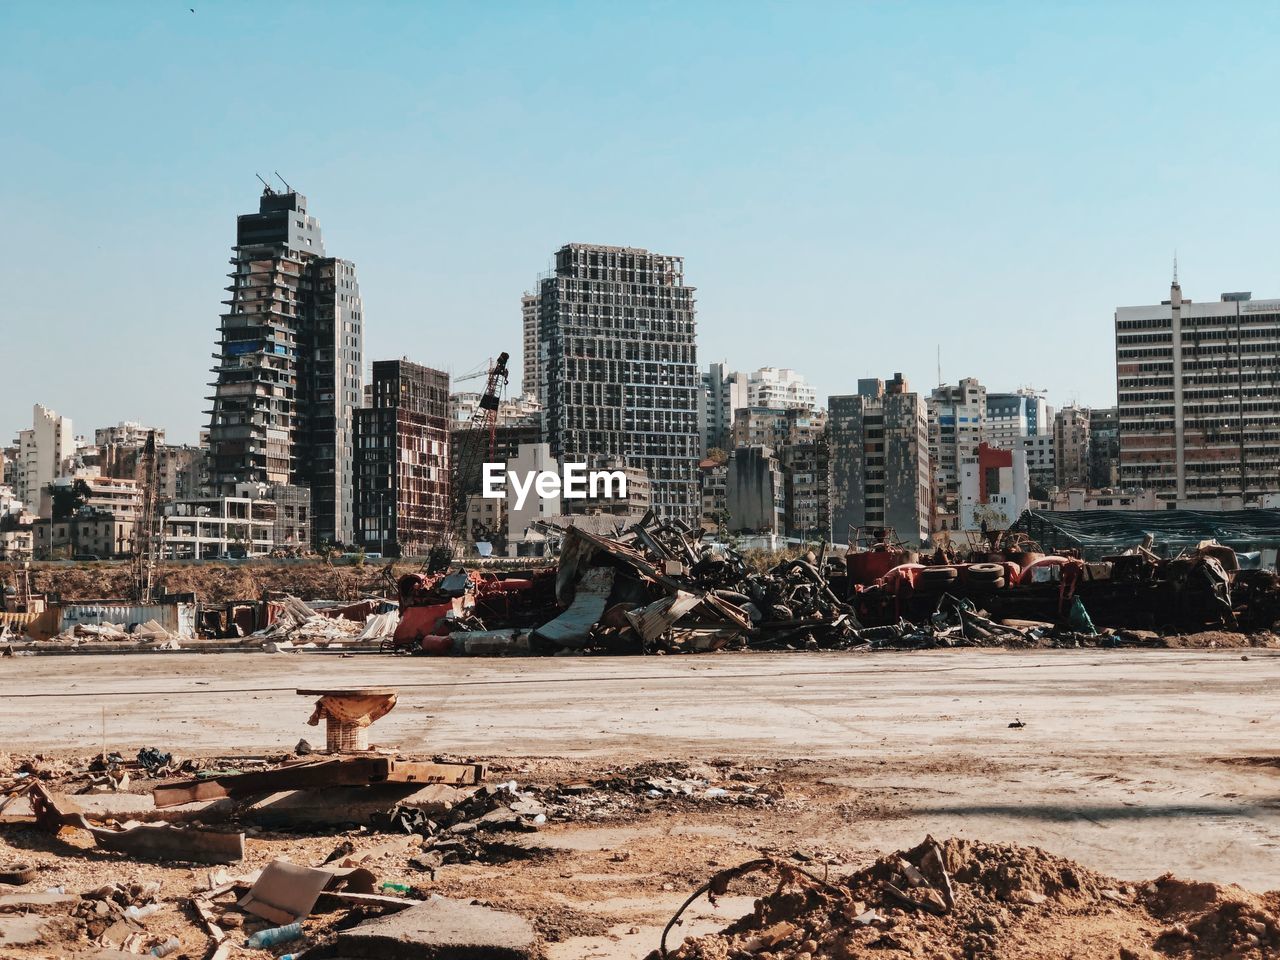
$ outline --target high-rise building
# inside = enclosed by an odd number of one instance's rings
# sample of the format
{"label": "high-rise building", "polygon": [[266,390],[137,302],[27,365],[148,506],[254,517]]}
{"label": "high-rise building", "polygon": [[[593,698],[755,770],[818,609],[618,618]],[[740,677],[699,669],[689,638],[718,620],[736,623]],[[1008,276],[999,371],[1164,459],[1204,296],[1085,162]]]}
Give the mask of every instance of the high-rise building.
{"label": "high-rise building", "polygon": [[728,371],[726,363],[722,361],[710,364],[706,372],[702,373],[702,388],[699,398],[699,416],[704,454],[713,449],[729,450],[732,445],[731,435],[735,411],[749,406],[747,380],[745,374]]}
{"label": "high-rise building", "polygon": [[1090,432],[1090,410],[1071,404],[1059,410],[1054,419],[1054,438],[1056,477],[1056,485],[1061,489],[1088,485],[1090,454],[1089,446]]}
{"label": "high-rise building", "polygon": [[432,547],[444,543],[450,523],[450,493],[449,374],[404,360],[374,361],[369,405],[357,411],[356,425],[355,488],[358,541],[366,550],[375,550],[391,556],[426,556]]}
{"label": "high-rise building", "polygon": [[1263,494],[1275,491],[1280,459],[1280,299],[1253,300],[1249,292],[1223,293],[1219,300],[1199,303],[1184,298],[1175,276],[1169,299],[1158,305],[1122,307],[1115,310],[1120,486],[1154,489],[1162,501],[1184,502],[1242,496],[1244,503],[1258,502]]}
{"label": "high-rise building", "polygon": [[240,483],[295,484],[310,488],[313,537],[317,543],[350,543],[355,537],[354,509],[353,440],[355,410],[361,405],[363,311],[353,263],[326,256],[317,220],[308,214],[306,197],[291,190],[283,194],[266,187],[257,212],[238,217],[226,311],[221,319],[209,434],[211,485],[215,494],[232,495]]}
{"label": "high-rise building", "polygon": [[1053,421],[1053,408],[1034,390],[1023,388],[1011,393],[987,393],[986,411],[983,426],[983,437],[991,446],[1012,450],[1020,447],[1022,438],[1051,433]]}
{"label": "high-rise building", "polygon": [[964,378],[955,385],[940,385],[933,390],[928,402],[930,455],[933,465],[933,486],[936,515],[935,527],[957,529],[960,468],[961,461],[975,455],[978,443],[985,439],[984,431],[987,405],[987,389],[975,378]]}
{"label": "high-rise building", "polygon": [[534,293],[525,293],[521,296],[523,347],[523,366],[521,391],[542,403],[546,403],[543,393],[542,360],[542,353],[539,342],[538,319],[538,310],[539,296]]}
{"label": "high-rise building", "polygon": [[833,540],[851,543],[852,531],[860,527],[893,529],[905,543],[920,542],[929,537],[931,493],[929,445],[929,419],[924,399],[909,390],[908,382],[899,373],[888,384],[878,379],[859,379],[857,395],[832,396],[829,400],[828,446],[831,478],[829,491]]}
{"label": "high-rise building", "polygon": [[788,537],[810,540],[831,540],[829,501],[829,457],[826,436],[824,432],[810,440],[780,447],[777,452],[785,480],[785,532]]}
{"label": "high-rise building", "polygon": [[72,421],[37,403],[33,408],[32,428],[19,432],[16,444],[18,452],[13,469],[13,486],[18,499],[34,512],[39,509],[42,494],[54,480],[65,475],[70,461],[76,451],[76,441]]}
{"label": "high-rise building", "polygon": [[628,465],[644,469],[652,482],[654,509],[660,514],[694,523],[700,511],[697,465],[701,441],[698,414],[699,377],[696,354],[694,288],[685,284],[682,258],[631,248],[570,243],[557,251],[554,273],[540,281],[538,310],[539,338],[545,359],[546,429],[553,455],[562,462],[594,462],[621,457]]}

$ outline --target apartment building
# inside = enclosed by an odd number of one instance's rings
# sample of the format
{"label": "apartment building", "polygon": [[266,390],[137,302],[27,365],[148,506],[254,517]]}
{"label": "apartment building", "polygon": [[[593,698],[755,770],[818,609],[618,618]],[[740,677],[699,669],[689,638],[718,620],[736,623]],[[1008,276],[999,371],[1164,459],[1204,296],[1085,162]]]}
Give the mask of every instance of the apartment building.
{"label": "apartment building", "polygon": [[350,543],[354,538],[354,418],[362,398],[363,309],[353,263],[326,256],[318,221],[307,212],[307,198],[292,190],[281,194],[267,186],[260,199],[258,212],[238,217],[225,312],[221,317],[209,429],[210,483],[214,494],[230,495],[240,483],[297,484],[310,489],[313,538],[322,543]]}
{"label": "apartment building", "polygon": [[753,406],[736,410],[734,416],[730,449],[745,446],[768,446],[775,449],[794,444],[810,443],[825,431],[827,420],[826,411],[800,407],[759,407]]}
{"label": "apartment building", "polygon": [[1095,408],[1090,411],[1089,426],[1089,487],[1096,489],[1119,487],[1119,423],[1117,407]]}
{"label": "apartment building", "polygon": [[1029,481],[1025,450],[999,448],[980,441],[973,456],[962,458],[960,485],[960,530],[987,534],[1008,530],[1019,518],[1029,501]]}
{"label": "apartment building", "polygon": [[703,454],[714,449],[728,450],[733,444],[732,433],[735,411],[750,406],[746,374],[728,370],[725,361],[710,364],[706,372],[702,373],[702,387],[699,397],[699,420],[701,427]]}
{"label": "apartment building", "polygon": [[645,471],[652,483],[654,508],[659,514],[695,523],[700,511],[697,466],[702,439],[698,414],[701,379],[697,368],[694,288],[685,283],[683,259],[634,248],[569,243],[556,252],[554,272],[539,283],[538,324],[546,381],[546,429],[553,456],[561,462],[590,462],[617,457]]}
{"label": "apartment building", "polygon": [[1074,405],[1068,405],[1057,412],[1054,422],[1054,439],[1056,474],[1056,485],[1063,489],[1076,486],[1087,486],[1089,478],[1090,452],[1089,448],[1090,432],[1090,410]]}
{"label": "apartment building", "polygon": [[987,403],[987,389],[975,378],[964,378],[955,385],[940,385],[934,389],[928,401],[929,431],[929,451],[933,466],[933,488],[936,518],[935,527],[957,529],[960,468],[962,460],[974,456],[979,442],[983,440]]}
{"label": "apartment building", "polygon": [[1156,305],[1120,307],[1115,310],[1119,471],[1121,487],[1154,489],[1162,502],[1186,503],[1232,497],[1255,505],[1276,488],[1280,465],[1280,299],[1255,300],[1249,292],[1224,293],[1215,301],[1195,302],[1185,297],[1175,276],[1168,299]]}
{"label": "apartment building", "polygon": [[930,436],[928,411],[923,397],[912,391],[900,373],[887,383],[878,379],[859,379],[857,394],[830,397],[827,437],[830,462],[829,496],[833,539],[838,542],[853,542],[852,532],[859,528],[892,528],[904,542],[921,542],[929,538],[931,513]]}
{"label": "apartment building", "polygon": [[72,420],[36,403],[33,408],[31,429],[20,431],[16,441],[17,455],[12,467],[12,485],[18,498],[33,511],[38,511],[42,492],[57,478],[65,475],[77,449]]}
{"label": "apartment building", "polygon": [[757,407],[814,409],[817,402],[816,390],[810,385],[804,376],[789,368],[769,367],[758,368],[747,376],[747,405]]}
{"label": "apartment building", "polygon": [[806,540],[831,540],[831,522],[829,508],[829,452],[825,431],[812,440],[780,447],[777,452],[785,483],[785,536]]}
{"label": "apartment building", "polygon": [[521,389],[522,393],[533,398],[541,403],[545,403],[545,395],[542,370],[543,364],[543,353],[539,344],[538,312],[539,296],[535,293],[525,292],[521,298],[523,363]]}

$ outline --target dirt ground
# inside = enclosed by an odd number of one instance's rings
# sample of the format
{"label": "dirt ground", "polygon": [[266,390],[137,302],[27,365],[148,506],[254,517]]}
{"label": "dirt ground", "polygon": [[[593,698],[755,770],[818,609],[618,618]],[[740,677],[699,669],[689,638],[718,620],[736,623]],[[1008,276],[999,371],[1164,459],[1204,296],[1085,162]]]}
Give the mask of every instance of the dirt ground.
{"label": "dirt ground", "polygon": [[[15,756],[44,755],[43,763],[75,769],[101,743],[104,714],[108,748],[129,756],[148,744],[186,756],[289,750],[301,735],[321,740],[295,687],[389,684],[400,689],[400,704],[375,727],[375,740],[417,758],[439,754],[489,759],[492,779],[542,786],[597,780],[640,764],[659,763],[726,788],[726,796],[635,797],[624,804],[587,805],[527,836],[538,855],[504,864],[445,865],[433,879],[401,851],[375,863],[378,879],[410,884],[415,892],[472,898],[526,915],[542,936],[548,959],[645,957],[682,901],[715,872],[766,854],[828,879],[844,879],[889,852],[913,848],[926,836],[1042,848],[1072,861],[1087,884],[1047,891],[1051,904],[1010,901],[1014,893],[1047,894],[1043,875],[999,891],[974,870],[952,921],[876,903],[855,878],[851,895],[895,922],[856,932],[846,923],[830,936],[830,902],[789,906],[802,934],[754,953],[764,958],[841,957],[835,945],[862,944],[879,956],[1116,957],[1255,956],[1269,955],[1276,902],[1258,895],[1280,888],[1280,753],[1274,745],[1280,658],[1274,651],[1180,650],[744,655],[612,660],[440,661],[264,655],[14,658],[0,666],[0,742]],[[184,904],[208,869],[132,863],[73,839],[79,851],[17,822],[0,825],[0,860],[34,859],[41,871],[33,885],[82,892],[109,880],[161,880],[166,908],[147,920],[148,933],[178,935],[188,956],[202,957],[207,946]],[[365,832],[251,833],[241,874],[281,857],[320,864],[340,841],[374,842]],[[752,911],[755,898],[775,888],[776,877],[755,876],[733,883],[717,908],[701,898],[671,940],[712,934]],[[758,929],[687,944],[683,958],[727,957]],[[996,851],[991,872],[1021,875],[1036,856]],[[307,922],[312,943],[345,918],[345,911]],[[1183,889],[1152,883],[1166,873],[1214,885]],[[966,929],[993,916],[998,929]],[[1179,924],[1200,939],[1180,938]]]}

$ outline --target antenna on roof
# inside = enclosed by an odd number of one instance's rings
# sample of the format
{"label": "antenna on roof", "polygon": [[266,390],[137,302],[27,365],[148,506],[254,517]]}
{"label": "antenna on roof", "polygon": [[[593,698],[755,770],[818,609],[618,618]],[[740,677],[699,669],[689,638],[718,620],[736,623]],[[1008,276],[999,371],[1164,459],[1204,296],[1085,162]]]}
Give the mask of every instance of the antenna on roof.
{"label": "antenna on roof", "polygon": [[1178,285],[1178,273],[1177,252],[1175,248],[1173,259],[1173,276],[1172,281],[1174,285]]}
{"label": "antenna on roof", "polygon": [[258,174],[255,171],[255,177],[263,183],[264,187],[264,193],[267,195],[273,195],[275,192],[268,182]]}
{"label": "antenna on roof", "polygon": [[293,193],[293,189],[283,177],[277,171],[273,171],[275,175],[285,186],[288,192]]}
{"label": "antenna on roof", "polygon": [[937,346],[937,383],[939,386],[943,385],[941,359],[941,346],[939,342]]}

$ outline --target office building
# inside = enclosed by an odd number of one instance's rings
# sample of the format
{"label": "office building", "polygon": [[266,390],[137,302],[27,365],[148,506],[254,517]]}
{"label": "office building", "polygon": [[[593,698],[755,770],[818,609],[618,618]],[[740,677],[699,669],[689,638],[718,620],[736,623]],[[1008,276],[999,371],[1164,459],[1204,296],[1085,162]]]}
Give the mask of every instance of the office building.
{"label": "office building", "polygon": [[1051,433],[1054,414],[1054,410],[1037,391],[1025,387],[1011,393],[987,393],[986,410],[983,426],[983,439],[992,446],[1011,450],[1020,447],[1023,438]]}
{"label": "office building", "polygon": [[226,311],[221,318],[209,433],[210,483],[214,495],[229,495],[241,483],[296,484],[310,489],[312,535],[317,543],[350,543],[354,538],[354,418],[362,397],[363,312],[353,263],[326,256],[318,221],[307,212],[307,198],[291,190],[281,194],[267,187],[261,197],[258,212],[238,217]]}
{"label": "office building", "polygon": [[906,543],[922,543],[930,534],[931,480],[929,462],[929,417],[924,399],[910,389],[900,373],[887,383],[878,379],[860,379],[857,394],[829,398],[828,453],[831,462],[829,493],[833,540],[854,543],[857,528],[891,529]]}
{"label": "office building", "polygon": [[569,243],[556,253],[554,273],[540,281],[538,311],[539,339],[544,355],[547,435],[553,455],[560,462],[597,462],[602,458],[620,458],[646,472],[652,485],[655,512],[694,523],[700,512],[697,466],[701,443],[698,396],[701,388],[696,356],[694,288],[685,284],[683,259],[630,248]]}
{"label": "office building", "polygon": [[355,453],[355,489],[358,530],[357,542],[367,550],[391,556],[426,556],[431,547],[445,543],[450,523],[450,485],[449,374],[401,359],[373,362],[368,405],[357,411]]}
{"label": "office building", "polygon": [[1168,299],[1157,305],[1120,307],[1115,312],[1120,487],[1154,489],[1161,501],[1195,506],[1195,502],[1230,497],[1245,505],[1255,505],[1276,488],[1280,457],[1280,299],[1254,300],[1248,292],[1224,293],[1216,301],[1196,302],[1184,297],[1175,276]]}

